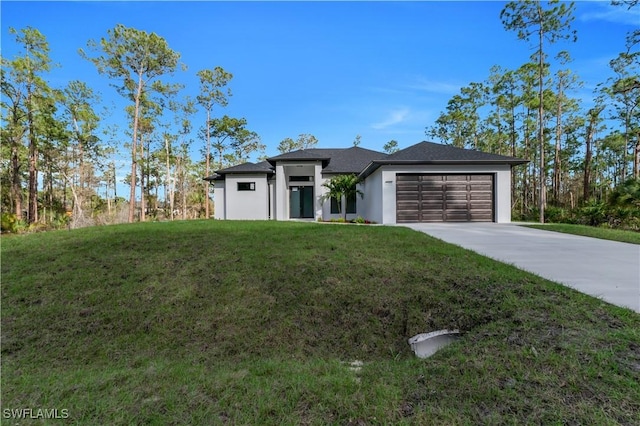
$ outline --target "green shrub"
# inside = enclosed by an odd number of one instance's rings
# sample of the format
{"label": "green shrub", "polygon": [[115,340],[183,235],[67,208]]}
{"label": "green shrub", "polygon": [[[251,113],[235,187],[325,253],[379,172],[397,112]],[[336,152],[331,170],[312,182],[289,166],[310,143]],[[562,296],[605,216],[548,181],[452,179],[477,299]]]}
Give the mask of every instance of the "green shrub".
{"label": "green shrub", "polygon": [[4,212],[1,214],[0,229],[2,233],[15,233],[22,232],[26,227],[26,223],[20,219],[14,214]]}
{"label": "green shrub", "polygon": [[359,216],[356,218],[351,220],[351,223],[360,224],[375,224],[376,222],[366,219],[365,219],[360,216]]}
{"label": "green shrub", "polygon": [[632,178],[619,185],[614,189],[609,198],[609,205],[614,206],[640,209],[640,178],[636,179]]}
{"label": "green shrub", "polygon": [[[552,223],[578,224],[599,227],[640,231],[640,179],[629,179],[615,188],[606,200],[590,200],[582,207],[575,209],[570,209],[552,206],[547,207],[545,211],[545,221]],[[531,211],[531,216],[537,216],[538,211]],[[524,216],[523,220],[531,220],[535,218]]]}
{"label": "green shrub", "polygon": [[1,232],[14,232],[15,224],[17,220],[17,218],[15,214],[11,214],[3,212],[1,216],[1,222],[0,226]]}
{"label": "green shrub", "polygon": [[574,212],[570,209],[560,207],[550,206],[545,210],[545,222],[554,223],[559,223],[576,224],[578,221],[575,216]]}
{"label": "green shrub", "polygon": [[607,206],[604,202],[592,200],[584,206],[578,210],[579,220],[577,221],[581,224],[584,224],[592,226],[598,226],[603,223],[607,222],[608,215],[607,214]]}
{"label": "green shrub", "polygon": [[613,228],[619,228],[633,230],[640,230],[640,208],[630,207],[624,207],[614,206],[608,208],[608,219],[607,224]]}

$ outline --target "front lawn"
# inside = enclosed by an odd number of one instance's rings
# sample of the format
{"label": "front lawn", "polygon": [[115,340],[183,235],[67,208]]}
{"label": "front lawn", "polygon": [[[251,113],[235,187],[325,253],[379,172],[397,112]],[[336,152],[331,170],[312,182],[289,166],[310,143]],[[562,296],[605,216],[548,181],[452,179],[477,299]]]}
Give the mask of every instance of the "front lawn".
{"label": "front lawn", "polygon": [[[67,424],[258,424],[263,425],[488,424],[640,424],[640,315],[403,227],[266,222],[191,221],[112,226],[2,238],[2,371],[2,404],[4,420],[7,409],[34,408],[68,410]],[[406,341],[415,334],[444,328],[458,328],[463,338],[428,359],[416,359]]]}
{"label": "front lawn", "polygon": [[530,225],[526,225],[527,227],[570,234],[578,235],[602,239],[635,244],[640,244],[640,232],[636,232],[632,231],[588,226],[584,225],[564,224],[548,223],[550,224]]}

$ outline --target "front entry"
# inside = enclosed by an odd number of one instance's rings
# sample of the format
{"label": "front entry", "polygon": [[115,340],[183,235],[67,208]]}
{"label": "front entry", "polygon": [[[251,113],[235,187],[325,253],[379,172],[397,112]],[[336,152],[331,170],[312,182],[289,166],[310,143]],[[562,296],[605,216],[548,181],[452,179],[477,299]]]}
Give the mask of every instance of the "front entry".
{"label": "front entry", "polygon": [[312,186],[290,186],[290,199],[289,201],[290,211],[289,217],[292,219],[297,218],[314,218],[313,188]]}

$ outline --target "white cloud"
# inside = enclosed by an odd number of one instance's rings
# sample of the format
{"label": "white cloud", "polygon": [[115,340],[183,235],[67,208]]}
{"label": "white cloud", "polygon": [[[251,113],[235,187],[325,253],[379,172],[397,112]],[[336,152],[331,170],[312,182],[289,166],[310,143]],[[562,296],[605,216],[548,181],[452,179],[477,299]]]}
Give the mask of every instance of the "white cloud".
{"label": "white cloud", "polygon": [[397,109],[390,112],[385,119],[371,125],[372,128],[378,130],[382,130],[394,125],[404,122],[408,118],[410,114],[410,109],[402,107],[404,108]]}
{"label": "white cloud", "polygon": [[586,22],[593,21],[607,21],[607,22],[637,26],[640,25],[640,7],[636,7],[629,9],[626,5],[614,6],[607,2],[585,2],[580,4],[583,6],[589,5],[591,10],[586,11],[579,15],[579,19]]}
{"label": "white cloud", "polygon": [[441,95],[452,95],[457,94],[463,85],[450,82],[451,81],[441,81],[420,77],[413,77],[408,80],[391,86],[374,86],[368,87],[368,90],[376,93],[380,93],[388,95],[399,95],[406,96],[411,94],[415,95],[418,92]]}
{"label": "white cloud", "polygon": [[457,94],[462,86],[458,84],[454,84],[450,82],[441,81],[437,81],[428,79],[420,78],[415,82],[408,85],[407,86],[409,89],[422,91],[432,93],[451,95]]}

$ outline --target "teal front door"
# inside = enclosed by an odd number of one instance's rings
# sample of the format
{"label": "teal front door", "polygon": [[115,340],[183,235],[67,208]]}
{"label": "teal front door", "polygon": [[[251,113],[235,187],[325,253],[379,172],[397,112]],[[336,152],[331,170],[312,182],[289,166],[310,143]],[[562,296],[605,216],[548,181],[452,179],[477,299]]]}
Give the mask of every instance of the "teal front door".
{"label": "teal front door", "polygon": [[290,186],[290,218],[314,218],[313,199],[313,186]]}

